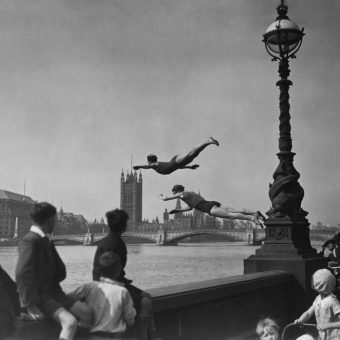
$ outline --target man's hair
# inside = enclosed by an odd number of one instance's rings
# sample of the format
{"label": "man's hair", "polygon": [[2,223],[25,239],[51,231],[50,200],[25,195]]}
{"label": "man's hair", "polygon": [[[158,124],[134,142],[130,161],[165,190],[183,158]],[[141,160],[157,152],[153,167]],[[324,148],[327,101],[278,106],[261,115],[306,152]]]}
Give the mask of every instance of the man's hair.
{"label": "man's hair", "polygon": [[183,192],[185,190],[184,186],[177,184],[178,185],[174,185],[173,189],[172,187],[172,192],[175,193]]}
{"label": "man's hair", "polygon": [[158,158],[157,157],[155,154],[149,154],[147,157],[147,161],[152,163],[156,163]]}
{"label": "man's hair", "polygon": [[115,253],[111,251],[107,251],[109,252],[105,252],[100,256],[99,261],[99,272],[100,276],[109,278],[114,279],[116,279],[119,275],[120,274],[122,269],[119,256]]}
{"label": "man's hair", "polygon": [[45,202],[41,202],[35,204],[31,213],[30,214],[32,221],[40,225],[44,223],[49,219],[57,214],[57,210],[54,206],[49,203]]}
{"label": "man's hair", "polygon": [[123,233],[125,231],[126,227],[126,223],[129,218],[129,216],[127,212],[121,209],[115,209],[107,212],[105,216],[106,216],[108,225],[110,230],[113,232]]}

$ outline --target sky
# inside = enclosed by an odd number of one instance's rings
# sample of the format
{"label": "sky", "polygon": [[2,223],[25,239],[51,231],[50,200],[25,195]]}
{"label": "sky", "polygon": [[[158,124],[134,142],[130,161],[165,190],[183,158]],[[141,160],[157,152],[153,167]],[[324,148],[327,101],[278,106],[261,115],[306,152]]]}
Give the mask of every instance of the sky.
{"label": "sky", "polygon": [[[35,0],[0,0],[0,153],[2,164],[0,168],[0,189],[26,194],[38,201],[46,200],[67,211],[82,215],[89,220],[101,218],[106,211],[120,206],[120,174],[131,170],[131,164],[145,164],[147,154],[154,153],[163,161],[185,153],[211,136],[219,140],[221,146],[209,145],[196,160],[200,167],[196,170],[182,170],[165,177],[151,170],[143,170],[143,218],[154,219],[157,215],[161,220],[164,208],[173,209],[174,201],[162,202],[157,197],[158,193],[170,194],[173,184],[182,184],[189,190],[198,191],[208,200],[215,200],[232,207],[268,211],[270,207],[268,187],[278,163],[279,91],[275,84],[278,79],[278,66],[265,51],[261,36],[276,17],[276,0]],[[299,181],[306,193],[301,206],[309,212],[308,219],[311,224],[321,221],[325,224],[340,225],[340,140],[339,136],[340,116],[338,106],[340,90],[339,39],[339,24],[340,0],[287,0],[288,17],[305,30],[305,36],[297,58],[290,61],[292,87],[290,93],[292,135],[295,167],[302,176]]]}

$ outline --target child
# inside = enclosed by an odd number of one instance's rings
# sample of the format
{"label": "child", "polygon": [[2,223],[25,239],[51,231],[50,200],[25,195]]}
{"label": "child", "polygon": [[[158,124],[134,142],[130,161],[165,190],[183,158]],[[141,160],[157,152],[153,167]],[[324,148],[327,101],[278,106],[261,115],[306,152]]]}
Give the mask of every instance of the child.
{"label": "child", "polygon": [[256,330],[257,335],[259,336],[261,340],[279,340],[279,328],[277,324],[273,319],[269,318],[264,318],[258,322]]}
{"label": "child", "polygon": [[150,340],[155,329],[154,328],[152,305],[152,299],[150,295],[132,284],[132,280],[128,279],[124,270],[127,263],[127,248],[122,236],[126,231],[129,216],[127,212],[121,209],[114,209],[106,213],[107,223],[110,231],[108,235],[99,242],[94,258],[93,269],[93,280],[98,281],[100,280],[99,266],[99,260],[101,255],[106,252],[109,251],[116,253],[119,257],[122,269],[116,280],[124,285],[130,294],[134,303],[134,306],[137,312],[136,323],[135,328],[139,330],[139,336],[141,340]]}
{"label": "child", "polygon": [[335,240],[331,239],[329,240],[328,240],[323,244],[321,254],[325,257],[330,261],[334,261],[337,262],[336,256],[334,255],[334,251],[336,247],[336,243]]}
{"label": "child", "polygon": [[305,334],[301,336],[296,339],[297,340],[314,340],[314,339],[311,335]]}
{"label": "child", "polygon": [[116,280],[121,271],[121,266],[119,256],[112,252],[105,252],[100,256],[99,265],[100,281],[95,281],[82,285],[70,295],[79,300],[84,300],[86,304],[93,308],[94,314],[94,319],[90,329],[90,333],[95,335],[110,336],[111,339],[121,339],[122,334],[126,331],[127,326],[132,326],[136,315],[136,311],[133,306],[133,302],[131,297],[124,285]]}
{"label": "child", "polygon": [[319,294],[314,301],[311,307],[301,315],[299,319],[295,320],[294,324],[301,324],[309,320],[314,314],[317,322],[317,328],[319,332],[319,339],[325,340],[340,339],[340,303],[332,292],[334,291],[336,284],[336,280],[332,273],[327,269],[320,269],[315,272],[312,277],[312,286]]}

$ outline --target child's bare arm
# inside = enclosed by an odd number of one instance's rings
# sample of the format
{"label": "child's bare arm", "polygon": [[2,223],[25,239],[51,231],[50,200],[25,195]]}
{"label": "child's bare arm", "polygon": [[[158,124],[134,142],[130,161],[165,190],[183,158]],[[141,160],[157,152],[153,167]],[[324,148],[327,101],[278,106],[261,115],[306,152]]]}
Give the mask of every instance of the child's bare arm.
{"label": "child's bare arm", "polygon": [[89,289],[88,284],[84,284],[78,287],[73,291],[67,294],[69,296],[75,300],[78,301],[80,301],[86,297],[88,293]]}
{"label": "child's bare arm", "polygon": [[301,315],[298,319],[293,322],[296,324],[301,324],[309,320],[314,314],[315,310],[313,304],[308,310]]}
{"label": "child's bare arm", "polygon": [[317,328],[321,331],[329,329],[333,329],[340,328],[340,321],[335,321],[337,322],[333,322],[327,323],[319,324]]}

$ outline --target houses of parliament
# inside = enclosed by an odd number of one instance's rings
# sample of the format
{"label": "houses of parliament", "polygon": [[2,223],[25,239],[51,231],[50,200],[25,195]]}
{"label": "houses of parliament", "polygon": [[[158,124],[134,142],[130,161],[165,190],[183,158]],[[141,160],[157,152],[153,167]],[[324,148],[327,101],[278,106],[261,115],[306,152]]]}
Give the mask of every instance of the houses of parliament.
{"label": "houses of parliament", "polygon": [[[174,215],[173,219],[170,219],[167,209],[163,212],[163,221],[162,225],[157,218],[153,221],[143,220],[142,214],[143,204],[143,182],[142,173],[137,174],[137,171],[127,171],[126,174],[122,170],[120,182],[120,208],[124,210],[129,214],[128,231],[144,230],[161,227],[171,229],[201,229],[216,228],[220,222],[216,218],[196,210],[192,213],[178,213]],[[181,209],[181,201],[179,198],[176,203],[176,209]]]}

